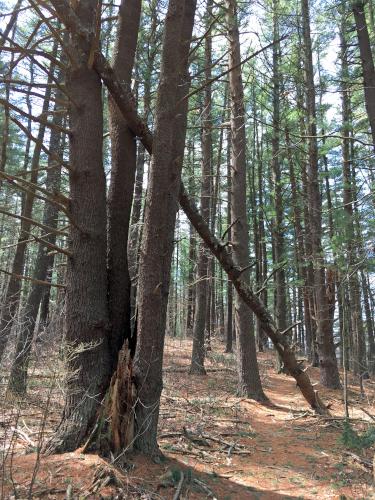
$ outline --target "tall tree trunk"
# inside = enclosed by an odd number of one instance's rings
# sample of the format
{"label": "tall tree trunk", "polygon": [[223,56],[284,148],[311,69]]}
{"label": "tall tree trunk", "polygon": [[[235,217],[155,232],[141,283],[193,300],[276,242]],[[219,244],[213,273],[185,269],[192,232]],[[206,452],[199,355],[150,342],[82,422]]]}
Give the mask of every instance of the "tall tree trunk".
{"label": "tall tree trunk", "polygon": [[311,235],[312,253],[314,272],[315,314],[317,327],[316,339],[319,358],[320,380],[325,387],[336,388],[341,388],[338,370],[333,337],[332,324],[330,317],[330,304],[328,298],[329,286],[326,282],[323,251],[321,242],[322,234],[321,199],[319,181],[317,137],[315,92],[310,29],[310,17],[308,0],[302,0],[302,13],[305,67],[307,91],[306,100],[308,127],[309,162],[307,180],[309,211],[309,230]]}
{"label": "tall tree trunk", "polygon": [[[196,300],[193,334],[193,346],[190,370],[190,374],[196,374],[205,375],[206,373],[204,366],[205,352],[205,333],[207,324],[209,320],[210,308],[209,266],[208,252],[202,240],[199,245],[197,269]],[[204,100],[202,114],[202,175],[201,198],[201,213],[207,223],[209,223],[210,215],[210,203],[212,167],[212,136],[211,129],[212,125],[211,108],[211,86],[209,82],[211,78],[211,64],[212,40],[209,31],[205,38],[205,76],[206,84],[204,92]],[[212,5],[212,0],[207,0],[206,13],[206,23],[208,27],[211,23]]]}
{"label": "tall tree trunk", "polygon": [[369,297],[369,290],[368,285],[365,274],[363,270],[361,270],[361,282],[364,304],[365,313],[366,321],[366,328],[367,332],[369,349],[368,350],[368,368],[371,375],[375,375],[375,332],[373,316],[371,313],[371,307]]}
{"label": "tall tree trunk", "polygon": [[[226,0],[229,46],[230,44],[229,66],[232,70],[229,74],[229,86],[231,110],[232,190],[232,219],[234,223],[232,230],[233,258],[237,266],[243,270],[243,280],[250,281],[249,262],[249,231],[247,219],[246,186],[246,142],[244,96],[240,62],[241,61],[239,31],[238,26],[236,0]],[[257,400],[266,400],[262,387],[256,356],[256,347],[252,314],[237,292],[235,298],[235,314],[238,379],[238,393]]]}
{"label": "tall tree trunk", "polygon": [[[273,229],[274,249],[274,265],[277,269],[275,276],[276,293],[275,308],[275,314],[278,329],[284,331],[287,327],[287,312],[286,289],[286,282],[284,266],[284,246],[283,207],[281,177],[280,158],[280,86],[281,75],[279,69],[281,56],[279,43],[274,43],[273,48],[273,116],[272,123],[273,127],[272,132],[272,168],[274,192],[275,218]],[[274,42],[279,39],[279,22],[278,18],[279,0],[273,0],[273,38]],[[278,372],[285,371],[278,356]]]}
{"label": "tall tree trunk", "polygon": [[[142,210],[144,170],[146,158],[146,153],[144,145],[140,142],[137,151],[137,160],[136,175],[134,191],[134,196],[128,245],[129,274],[132,283],[131,290],[131,306],[132,328],[135,328],[136,306],[137,277],[140,246],[143,218]],[[145,123],[149,123],[149,118],[151,114],[151,95],[152,77],[154,69],[156,55],[159,47],[158,44],[159,31],[157,29],[157,24],[158,20],[157,16],[158,0],[152,0],[150,4],[150,34],[147,41],[147,51],[148,57],[144,74],[143,117]]]}
{"label": "tall tree trunk", "polygon": [[77,56],[76,64],[68,69],[66,85],[68,94],[71,98],[70,109],[70,212],[72,220],[70,248],[72,255],[67,264],[66,316],[64,331],[68,361],[69,376],[67,382],[65,404],[62,421],[57,432],[49,446],[50,451],[69,451],[78,447],[94,422],[98,406],[109,384],[111,372],[111,364],[109,342],[109,319],[107,293],[107,275],[106,258],[107,250],[106,211],[106,183],[103,165],[103,119],[102,88],[100,78],[90,63],[92,46],[95,42],[96,26],[100,20],[97,0],[81,0],[77,6],[75,12],[81,24],[91,35],[91,43],[86,44],[84,39],[74,32],[71,35],[71,42]]}
{"label": "tall tree trunk", "polygon": [[139,279],[137,301],[138,309],[137,332],[138,337],[134,365],[134,372],[138,401],[136,405],[136,448],[147,454],[158,453],[156,437],[159,412],[160,396],[162,389],[162,364],[166,317],[170,278],[170,271],[173,246],[174,228],[178,203],[187,119],[187,99],[181,99],[187,94],[190,83],[188,72],[188,58],[195,11],[195,0],[170,0],[166,18],[162,57],[161,78],[157,101],[155,131],[146,206],[145,220],[139,269]]}
{"label": "tall tree trunk", "polygon": [[[128,265],[128,236],[136,168],[136,139],[117,106],[110,96],[109,101],[110,130],[112,159],[111,182],[108,197],[108,264],[109,308],[111,327],[110,345],[112,362],[116,365],[117,355],[125,339],[130,339],[131,335],[130,326],[130,302],[131,284]],[[118,27],[113,67],[124,86],[130,90],[132,73],[138,36],[141,10],[141,0],[122,0],[119,10]]]}
{"label": "tall tree trunk", "polygon": [[[227,228],[228,226],[227,235],[228,242],[232,240],[232,180],[231,178],[232,174],[231,169],[231,133],[228,129],[227,138]],[[229,277],[227,280],[227,314],[226,337],[226,352],[230,353],[233,352],[233,287]]]}

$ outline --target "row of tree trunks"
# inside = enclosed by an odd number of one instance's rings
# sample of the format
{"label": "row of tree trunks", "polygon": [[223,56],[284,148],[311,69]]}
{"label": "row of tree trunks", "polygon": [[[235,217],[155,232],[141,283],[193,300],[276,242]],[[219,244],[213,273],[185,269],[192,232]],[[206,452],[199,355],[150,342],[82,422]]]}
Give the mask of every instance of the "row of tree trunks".
{"label": "row of tree trunks", "polygon": [[[53,203],[47,201],[44,206],[43,215],[43,224],[53,230],[43,238],[48,243],[40,242],[38,246],[38,250],[33,273],[33,282],[27,299],[23,314],[23,326],[17,339],[14,359],[8,383],[8,394],[25,394],[27,386],[27,375],[35,326],[41,302],[46,290],[45,286],[37,283],[50,281],[55,255],[50,248],[56,244],[57,234],[53,232],[58,226],[59,208]],[[61,164],[55,164],[54,155],[63,159],[64,139],[61,132],[58,128],[64,125],[64,116],[59,103],[63,97],[62,91],[58,88],[54,95],[55,103],[53,117],[53,122],[57,127],[53,127],[50,134],[49,149],[53,155],[49,157],[46,179],[46,189],[51,195],[60,193],[61,173]],[[57,80],[60,84],[64,78],[61,69]]]}
{"label": "row of tree trunks", "polygon": [[[6,295],[2,309],[2,315],[0,325],[0,362],[4,354],[14,321],[16,317],[20,299],[21,289],[21,281],[16,276],[23,275],[26,255],[26,243],[30,236],[30,232],[32,225],[31,220],[35,197],[35,193],[34,189],[30,189],[23,195],[22,214],[24,218],[21,222],[20,234],[18,238],[16,249],[11,271],[12,275],[9,282]],[[34,186],[37,182],[39,168],[39,164],[46,128],[46,123],[40,123],[34,150],[31,167],[30,183]],[[50,104],[52,89],[51,85],[54,79],[55,68],[55,64],[51,62],[48,73],[46,90],[42,108],[42,116],[47,116]],[[53,57],[56,57],[58,44],[55,40],[52,52]]]}
{"label": "row of tree trunks", "polygon": [[[186,95],[189,82],[187,75],[182,76],[183,85],[177,90],[178,81],[174,72],[171,79],[162,80],[158,100],[158,117],[156,138],[160,134],[153,153],[154,174],[150,173],[150,185],[145,223],[147,230],[144,234],[140,264],[140,283],[144,284],[138,292],[138,342],[135,361],[135,378],[138,392],[137,417],[137,448],[151,454],[157,449],[156,438],[156,430],[160,394],[162,385],[161,372],[166,310],[169,285],[168,275],[172,256],[174,223],[177,206],[177,195],[173,198],[174,186],[180,187],[180,171],[183,152],[187,110],[187,99],[182,99]],[[306,374],[297,362],[294,355],[285,343],[282,336],[277,330],[264,307],[251,291],[247,284],[240,280],[241,270],[233,266],[230,255],[225,254],[225,259],[219,256],[224,253],[219,249],[215,254],[236,284],[236,290],[245,302],[256,312],[262,323],[262,327],[274,342],[290,372],[296,379],[303,393],[311,405],[319,411],[323,410]],[[123,90],[114,73],[102,55],[96,54],[95,67],[107,85],[114,100],[126,119],[134,134],[141,138],[146,148],[151,152],[152,146],[152,137],[146,126],[138,116],[131,101],[129,92]],[[90,45],[81,27],[81,23],[62,0],[52,0],[57,7],[62,5],[61,16],[76,35],[82,33],[80,51],[85,52]],[[176,27],[181,31],[181,26],[177,21],[182,14],[178,9],[181,3],[176,0],[170,5],[173,21],[169,32],[165,34],[165,44],[168,39],[176,45]],[[186,71],[189,46],[187,42],[181,46],[186,53],[186,57],[177,56],[177,51],[172,47],[164,54],[165,60],[162,66],[176,64],[176,60],[184,62]],[[190,24],[190,35],[192,30],[194,7],[191,2],[186,2],[184,27]],[[198,212],[189,215],[191,221],[202,236],[202,220],[197,220]],[[215,250],[217,243],[206,226],[209,236],[205,240],[211,250]],[[160,229],[159,224],[162,212],[165,225],[164,229],[166,238],[160,238]],[[188,213],[187,198],[180,191],[180,202]],[[171,117],[176,113],[178,101],[178,118],[170,125]],[[103,375],[97,382],[105,381],[107,371]],[[173,150],[169,158],[165,158],[166,152]],[[184,42],[191,39],[185,33]],[[159,248],[161,240],[164,241],[163,248]],[[164,146],[171,146],[172,140],[174,148]],[[157,204],[160,210],[154,208]],[[74,200],[74,188],[72,194]]]}
{"label": "row of tree trunks", "polygon": [[[182,208],[198,233],[204,240],[206,244],[219,261],[223,268],[235,285],[237,291],[242,297],[245,302],[261,321],[263,329],[282,356],[290,374],[295,378],[304,396],[313,409],[319,411],[325,411],[317,395],[305,370],[303,370],[282,334],[277,330],[269,313],[262,303],[245,283],[239,279],[242,271],[236,268],[230,255],[223,244],[213,236],[181,184],[179,201]],[[141,139],[146,149],[152,154],[152,135],[143,121],[137,114],[130,95],[122,91],[114,73],[105,59],[102,55],[97,54],[95,65],[96,69],[108,86],[114,100],[123,113],[135,135]],[[62,10],[58,11],[62,18],[70,28],[85,38],[85,33],[82,29],[78,20],[72,16],[64,0],[51,0],[55,4],[62,4]]]}

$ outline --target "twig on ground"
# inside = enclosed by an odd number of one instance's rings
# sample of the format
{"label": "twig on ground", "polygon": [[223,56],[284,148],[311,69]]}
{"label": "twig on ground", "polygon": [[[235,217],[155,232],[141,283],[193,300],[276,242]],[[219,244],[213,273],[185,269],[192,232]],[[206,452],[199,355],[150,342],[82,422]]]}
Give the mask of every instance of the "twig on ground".
{"label": "twig on ground", "polygon": [[173,500],[179,500],[183,485],[184,481],[184,474],[182,470],[179,482],[175,493],[173,497]]}

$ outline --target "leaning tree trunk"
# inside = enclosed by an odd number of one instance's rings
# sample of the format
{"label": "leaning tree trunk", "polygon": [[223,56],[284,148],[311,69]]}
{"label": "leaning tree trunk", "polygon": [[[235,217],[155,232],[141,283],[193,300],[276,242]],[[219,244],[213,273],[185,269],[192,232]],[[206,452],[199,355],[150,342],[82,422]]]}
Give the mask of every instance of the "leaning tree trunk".
{"label": "leaning tree trunk", "polygon": [[[243,277],[245,281],[250,281],[249,264],[249,241],[247,215],[246,190],[246,140],[244,98],[240,61],[241,59],[239,33],[237,18],[237,8],[235,0],[226,0],[227,13],[228,33],[230,47],[229,66],[233,68],[229,75],[229,85],[231,109],[231,139],[232,161],[232,219],[233,223],[232,232],[233,256],[236,265],[243,269]],[[235,298],[235,325],[236,331],[238,379],[238,389],[240,394],[259,400],[265,400],[260,378],[256,354],[256,348],[252,313],[237,292]]]}
{"label": "leaning tree trunk", "polygon": [[[106,242],[107,238],[106,223],[106,185],[103,164],[103,119],[102,88],[100,78],[90,63],[91,57],[91,46],[96,43],[93,38],[90,45],[75,33],[71,33],[71,41],[77,59],[68,71],[66,85],[68,94],[71,98],[70,107],[70,214],[72,221],[70,240],[70,250],[72,254],[67,263],[66,317],[64,330],[65,350],[67,354],[68,370],[65,404],[62,421],[49,447],[50,451],[69,451],[78,447],[94,422],[98,405],[109,383],[111,372],[111,365],[108,339],[109,335],[109,323],[107,295]],[[96,17],[98,4],[96,0],[80,0],[75,12],[83,27],[91,34],[95,34]]]}
{"label": "leaning tree trunk", "polygon": [[[208,317],[210,311],[207,305],[210,299],[209,286],[208,287],[209,265],[208,252],[202,240],[199,245],[198,254],[196,291],[196,302],[193,333],[193,346],[190,370],[190,374],[206,375],[204,366],[205,352],[205,334]],[[210,83],[211,77],[211,66],[212,38],[209,30],[205,38],[205,76],[206,84],[204,92],[204,100],[202,114],[202,160],[201,213],[207,223],[209,222],[210,214],[210,199],[212,167],[212,144],[211,87]],[[206,10],[206,23],[209,27],[211,23],[212,7],[212,0],[208,0]]]}
{"label": "leaning tree trunk", "polygon": [[[125,339],[130,339],[130,302],[131,284],[128,265],[128,237],[136,168],[136,139],[117,106],[110,96],[109,101],[110,132],[112,159],[111,180],[108,198],[108,260],[109,310],[111,326],[110,346],[112,362],[116,365],[118,352],[122,346]],[[124,86],[130,90],[131,80],[139,29],[141,6],[141,0],[122,0],[119,10],[117,38],[114,53],[114,60],[113,67]]]}
{"label": "leaning tree trunk", "polygon": [[321,200],[319,180],[317,137],[315,91],[312,56],[312,50],[310,30],[310,17],[308,0],[302,0],[302,13],[304,48],[306,81],[307,87],[306,102],[308,125],[309,162],[308,169],[308,180],[309,228],[311,239],[312,254],[314,271],[314,278],[315,314],[317,326],[316,337],[320,371],[320,380],[323,385],[330,388],[341,388],[337,363],[332,329],[333,325],[330,319],[330,305],[326,295],[330,293],[326,282],[322,244],[322,229]]}
{"label": "leaning tree trunk", "polygon": [[188,196],[183,185],[181,185],[180,198],[180,204],[188,218],[195,228],[210,250],[220,263],[226,273],[231,280],[238,294],[250,310],[254,312],[261,322],[261,326],[279,353],[288,372],[296,381],[298,387],[306,400],[314,410],[322,414],[327,413],[327,410],[321,401],[317,392],[313,386],[302,363],[297,360],[293,351],[285,337],[277,328],[275,323],[266,308],[244,279],[242,269],[237,266],[224,242],[218,239],[211,233],[209,228]]}

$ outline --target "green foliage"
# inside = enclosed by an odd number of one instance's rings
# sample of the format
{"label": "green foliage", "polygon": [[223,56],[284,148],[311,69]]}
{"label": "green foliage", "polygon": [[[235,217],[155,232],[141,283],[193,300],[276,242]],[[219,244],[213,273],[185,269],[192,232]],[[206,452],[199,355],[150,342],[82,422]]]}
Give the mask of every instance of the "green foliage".
{"label": "green foliage", "polygon": [[343,445],[350,449],[360,450],[365,448],[369,448],[375,444],[375,426],[371,425],[364,433],[360,434],[354,430],[349,421],[345,420],[343,430],[340,440]]}

